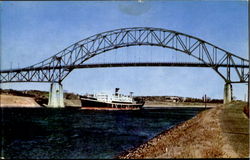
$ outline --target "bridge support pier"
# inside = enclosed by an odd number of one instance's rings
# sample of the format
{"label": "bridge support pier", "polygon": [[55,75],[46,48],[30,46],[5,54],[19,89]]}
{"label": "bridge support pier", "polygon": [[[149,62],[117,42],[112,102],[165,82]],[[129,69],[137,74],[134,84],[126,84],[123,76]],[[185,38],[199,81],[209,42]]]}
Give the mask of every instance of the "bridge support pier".
{"label": "bridge support pier", "polygon": [[63,88],[62,84],[58,83],[52,83],[50,87],[49,98],[48,107],[53,108],[64,108],[65,106],[64,107],[63,92]]}
{"label": "bridge support pier", "polygon": [[224,86],[224,104],[229,103],[232,101],[232,87],[231,83],[226,83]]}

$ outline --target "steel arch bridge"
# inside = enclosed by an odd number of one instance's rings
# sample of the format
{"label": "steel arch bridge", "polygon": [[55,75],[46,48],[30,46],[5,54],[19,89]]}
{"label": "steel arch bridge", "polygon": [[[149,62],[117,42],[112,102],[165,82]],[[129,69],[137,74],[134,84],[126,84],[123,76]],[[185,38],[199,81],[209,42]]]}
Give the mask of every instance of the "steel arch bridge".
{"label": "steel arch bridge", "polygon": [[[193,36],[167,29],[146,27],[135,27],[131,28],[123,28],[100,33],[84,39],[75,43],[49,58],[42,61],[29,67],[11,70],[1,70],[0,83],[17,82],[56,82],[61,83],[71,71],[77,68],[84,68],[86,61],[95,56],[108,51],[124,47],[135,46],[141,46],[145,45],[152,46],[157,46],[172,49],[183,53],[192,56],[200,62],[197,66],[198,67],[202,65],[205,66],[210,67],[227,83],[244,83],[248,81],[249,77],[249,60],[245,59],[227,51],[201,39]],[[232,70],[236,71],[237,77],[236,81],[231,79]],[[219,71],[221,67],[226,67],[226,72]],[[144,65],[134,64],[130,66],[142,66]],[[96,65],[96,67],[100,67],[104,65]],[[150,66],[146,63],[144,66]],[[112,67],[111,63],[108,67]],[[124,66],[121,63],[120,66]],[[189,64],[185,65],[189,67]],[[195,66],[192,63],[191,66]]]}

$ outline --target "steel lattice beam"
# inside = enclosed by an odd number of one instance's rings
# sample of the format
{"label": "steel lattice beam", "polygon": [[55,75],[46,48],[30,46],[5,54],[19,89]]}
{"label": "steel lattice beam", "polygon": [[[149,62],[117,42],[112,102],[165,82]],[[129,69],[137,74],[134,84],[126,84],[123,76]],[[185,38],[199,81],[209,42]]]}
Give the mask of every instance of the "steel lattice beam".
{"label": "steel lattice beam", "polygon": [[[70,46],[51,57],[37,64],[24,68],[20,69],[17,71],[13,70],[9,70],[9,72],[5,72],[1,71],[1,83],[8,82],[60,82],[74,69],[84,64],[89,59],[95,56],[108,51],[124,47],[145,45],[156,46],[173,49],[189,55],[197,59],[203,64],[212,68],[224,79],[226,83],[240,83],[247,82],[249,78],[249,68],[244,66],[249,66],[249,60],[243,58],[229,52],[199,38],[175,31],[158,28],[140,27],[135,27],[133,28],[126,28],[118,29],[97,34],[82,40]],[[231,80],[231,71],[234,70],[237,74],[237,80]],[[226,74],[218,69],[222,66],[227,66]]]}

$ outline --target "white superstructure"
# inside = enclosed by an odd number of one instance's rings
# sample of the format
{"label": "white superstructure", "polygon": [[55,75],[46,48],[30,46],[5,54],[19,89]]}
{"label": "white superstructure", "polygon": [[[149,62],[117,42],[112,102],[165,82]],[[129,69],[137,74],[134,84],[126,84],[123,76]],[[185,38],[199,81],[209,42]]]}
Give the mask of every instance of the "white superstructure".
{"label": "white superstructure", "polygon": [[130,91],[130,95],[128,95],[118,94],[118,90],[120,89],[116,88],[116,90],[115,94],[108,94],[104,92],[99,93],[92,95],[87,95],[88,97],[95,98],[97,101],[110,103],[114,102],[119,103],[133,103],[132,91],[131,93]]}
{"label": "white superstructure", "polygon": [[134,100],[132,96],[132,93],[134,92],[130,92],[130,95],[126,95],[120,94],[118,92],[119,88],[116,88],[115,90],[115,94],[108,94],[104,92],[99,93],[95,94],[88,94],[81,96],[80,95],[81,103],[81,108],[83,109],[100,110],[104,109],[105,110],[135,110],[142,109],[143,105],[144,105],[144,101],[140,100]]}

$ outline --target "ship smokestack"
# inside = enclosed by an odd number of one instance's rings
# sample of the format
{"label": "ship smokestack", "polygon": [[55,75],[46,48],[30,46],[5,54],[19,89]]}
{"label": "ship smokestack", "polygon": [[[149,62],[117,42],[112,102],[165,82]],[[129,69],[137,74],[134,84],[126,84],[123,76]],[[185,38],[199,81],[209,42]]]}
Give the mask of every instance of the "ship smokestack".
{"label": "ship smokestack", "polygon": [[133,93],[134,92],[130,92],[130,97],[132,97]]}
{"label": "ship smokestack", "polygon": [[119,89],[119,88],[115,88],[115,94],[117,97]]}

